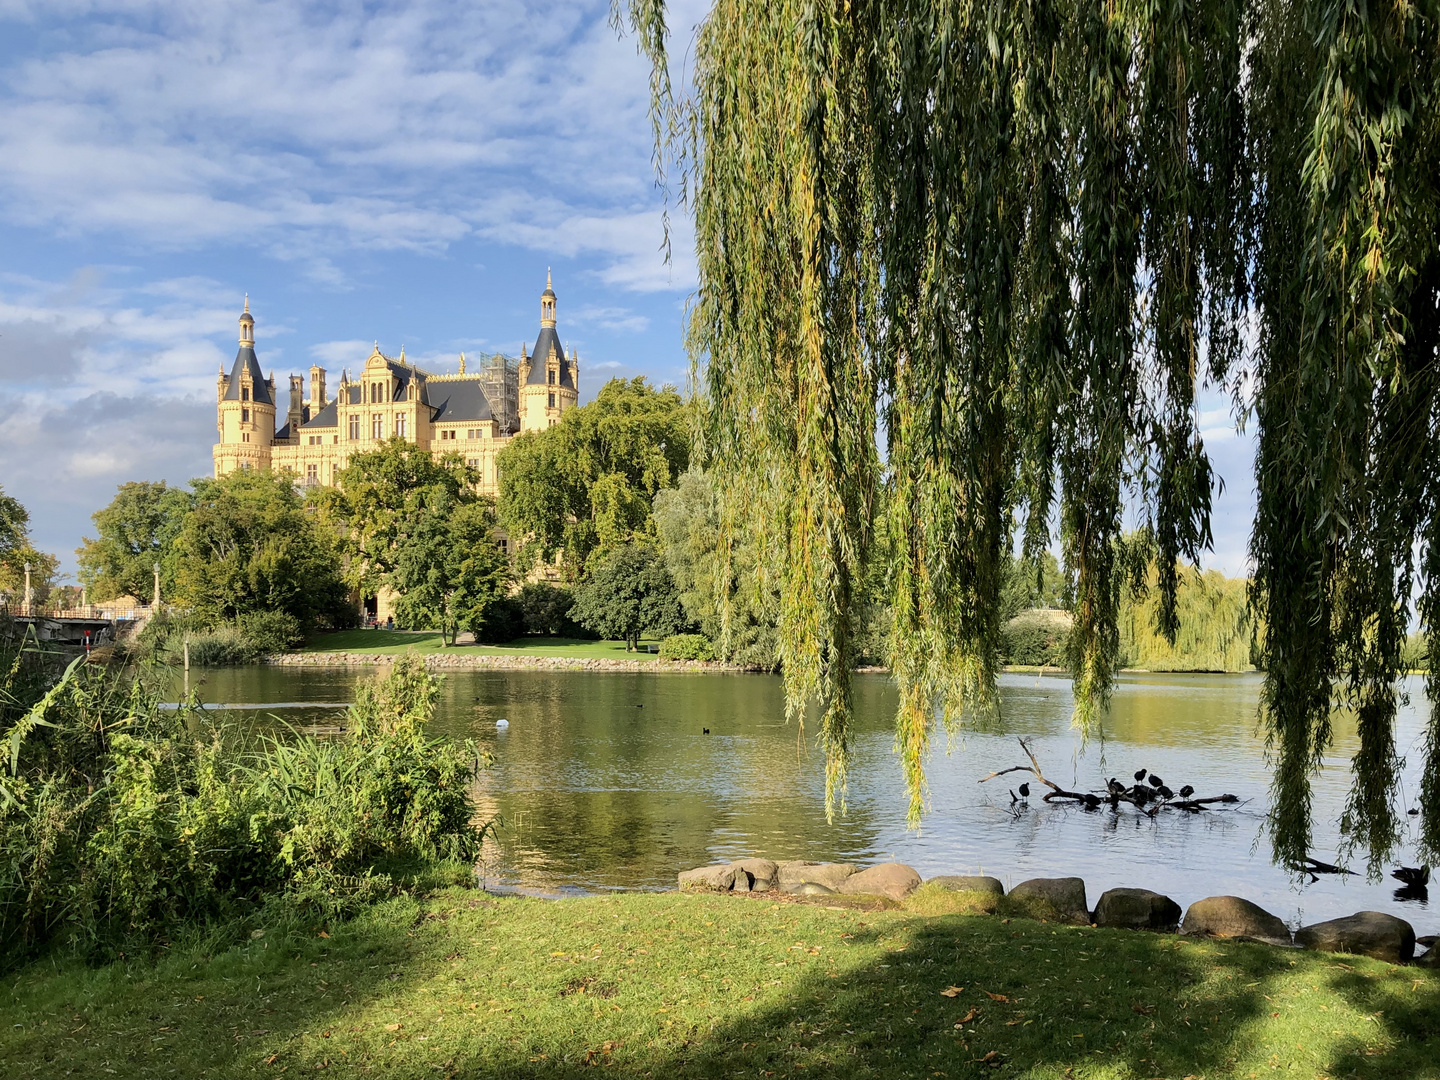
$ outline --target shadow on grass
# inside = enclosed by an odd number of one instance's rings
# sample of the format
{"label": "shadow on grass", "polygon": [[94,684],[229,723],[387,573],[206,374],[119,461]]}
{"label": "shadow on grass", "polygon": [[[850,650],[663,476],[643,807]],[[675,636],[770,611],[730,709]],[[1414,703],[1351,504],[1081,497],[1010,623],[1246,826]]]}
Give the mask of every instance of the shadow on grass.
{"label": "shadow on grass", "polygon": [[383,905],[324,939],[308,933],[281,940],[256,939],[192,965],[179,956],[147,972],[121,968],[59,978],[36,965],[9,986],[19,1030],[0,1032],[0,1056],[13,1076],[114,1071],[119,1075],[272,1076],[336,1068],[343,1075],[500,1077],[578,1075],[600,1065],[619,1075],[668,1077],[779,1076],[1433,1076],[1440,1045],[1440,981],[1433,974],[1357,958],[985,917],[832,910],[726,897],[630,896],[549,903],[451,894],[423,905],[407,900]]}

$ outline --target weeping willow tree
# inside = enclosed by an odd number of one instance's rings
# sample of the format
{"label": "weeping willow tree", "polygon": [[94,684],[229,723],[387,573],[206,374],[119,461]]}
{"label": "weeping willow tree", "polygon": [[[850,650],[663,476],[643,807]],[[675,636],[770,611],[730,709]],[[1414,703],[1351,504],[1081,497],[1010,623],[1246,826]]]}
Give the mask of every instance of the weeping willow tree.
{"label": "weeping willow tree", "polygon": [[[1437,2],[1211,0],[718,0],[696,31],[688,90],[671,96],[664,0],[633,0],[625,13],[651,59],[659,162],[695,218],[699,282],[689,335],[705,404],[703,454],[730,478],[732,524],[757,521],[782,603],[780,642],[791,712],[819,701],[829,807],[843,802],[851,716],[850,676],[860,584],[883,572],[893,610],[890,660],[900,691],[896,738],[917,825],[927,803],[923,768],[934,729],[995,706],[1003,564],[1017,529],[1031,558],[1058,540],[1073,587],[1074,723],[1088,734],[1102,719],[1117,664],[1121,597],[1155,564],[1155,629],[1173,643],[1179,622],[1177,569],[1209,547],[1212,473],[1197,422],[1196,391],[1223,387],[1259,431],[1252,607],[1259,623],[1274,776],[1271,833],[1277,858],[1293,863],[1310,845],[1311,778],[1329,742],[1332,701],[1339,696],[1358,712],[1360,747],[1344,823],[1351,840],[1378,862],[1396,845],[1395,683],[1412,595],[1429,630],[1440,615],[1440,447],[1437,443],[1437,205]],[[1440,714],[1430,714],[1422,844],[1440,857]],[[1127,516],[1147,542],[1123,540]]]}

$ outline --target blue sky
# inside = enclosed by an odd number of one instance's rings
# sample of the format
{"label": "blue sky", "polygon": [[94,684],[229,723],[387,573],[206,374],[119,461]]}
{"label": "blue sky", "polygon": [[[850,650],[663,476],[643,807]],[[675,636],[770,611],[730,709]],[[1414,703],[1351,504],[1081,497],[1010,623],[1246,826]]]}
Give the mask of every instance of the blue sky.
{"label": "blue sky", "polygon": [[[546,268],[553,270],[562,339],[579,349],[583,401],[608,377],[641,374],[684,386],[688,370],[680,324],[694,278],[688,223],[678,216],[673,264],[661,259],[663,199],[653,184],[645,63],[608,25],[609,2],[336,2],[0,0],[0,485],[30,508],[34,541],[73,569],[73,550],[119,482],[134,479],[184,480],[210,472],[216,369],[233,361],[241,299],[250,293],[259,357],[280,383],[318,360],[332,372],[361,364],[373,341],[437,371],[452,366],[459,351],[517,350],[535,337]],[[1251,442],[1235,437],[1224,400],[1213,398],[1204,415],[1207,439],[1228,489],[1218,505],[1215,565],[1232,573],[1244,570]],[[678,4],[671,21],[683,50],[704,3]]]}

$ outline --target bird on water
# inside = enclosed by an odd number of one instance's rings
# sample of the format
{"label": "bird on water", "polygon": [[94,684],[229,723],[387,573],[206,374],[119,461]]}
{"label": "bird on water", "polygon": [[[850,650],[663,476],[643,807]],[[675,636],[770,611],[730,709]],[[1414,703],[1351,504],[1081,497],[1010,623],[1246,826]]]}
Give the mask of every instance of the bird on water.
{"label": "bird on water", "polygon": [[1190,785],[1187,784],[1180,789],[1179,794],[1182,799],[1187,799],[1194,794],[1195,789]]}
{"label": "bird on water", "polygon": [[1142,768],[1134,774],[1134,779],[1138,782],[1144,781],[1147,774],[1147,770]]}
{"label": "bird on water", "polygon": [[1163,786],[1163,781],[1155,774],[1151,773],[1149,777],[1149,782],[1151,786],[1157,789]]}
{"label": "bird on water", "polygon": [[1028,781],[1019,785],[1018,792],[1022,798],[1028,798],[1030,791]]}

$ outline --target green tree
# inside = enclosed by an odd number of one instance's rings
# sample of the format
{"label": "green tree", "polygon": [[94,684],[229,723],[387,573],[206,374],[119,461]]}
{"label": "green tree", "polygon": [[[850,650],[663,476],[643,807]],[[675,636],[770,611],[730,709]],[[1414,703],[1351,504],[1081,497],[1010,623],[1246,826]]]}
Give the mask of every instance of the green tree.
{"label": "green tree", "polygon": [[[1200,431],[1196,392],[1207,384],[1230,391],[1258,433],[1252,593],[1275,775],[1269,828],[1277,860],[1298,865],[1311,844],[1311,780],[1330,749],[1332,701],[1352,703],[1360,732],[1343,832],[1379,869],[1400,838],[1394,710],[1413,595],[1424,632],[1440,628],[1440,312],[1440,4],[1299,4],[1283,0],[1200,0],[1185,4],[1048,3],[1041,0],[814,4],[799,0],[717,0],[693,39],[693,96],[671,100],[664,2],[629,0],[630,20],[651,60],[659,161],[677,163],[695,224],[698,280],[691,334],[708,461],[755,501],[783,580],[780,637],[790,709],[820,698],[830,805],[844,793],[857,610],[869,561],[885,559],[893,616],[891,667],[898,685],[897,740],[917,825],[924,809],[924,763],[936,716],[952,728],[968,710],[993,707],[1011,521],[1021,514],[1029,558],[1058,541],[1072,586],[1074,724],[1088,734],[1101,722],[1121,650],[1121,600],[1133,570],[1122,535],[1131,509],[1154,547],[1159,631],[1173,643],[1179,628],[1180,569],[1209,546],[1213,474]],[[1440,675],[1432,670],[1421,800],[1423,850],[1440,859]],[[873,548],[881,473],[889,490],[885,551]]]}
{"label": "green tree", "polygon": [[340,576],[338,555],[330,534],[306,510],[289,474],[238,470],[218,479],[194,480],[194,503],[174,544],[176,581],[180,598],[203,618],[230,621],[258,612],[284,612],[311,626],[318,617],[337,617],[350,606]]}
{"label": "green tree", "polygon": [[453,506],[473,500],[478,476],[456,452],[437,456],[400,438],[392,438],[376,449],[352,455],[337,476],[337,486],[318,489],[313,497],[323,523],[335,531],[344,560],[344,581],[366,598],[375,596],[395,572],[402,548],[428,511],[426,507],[444,498]]}
{"label": "green tree", "polygon": [[681,631],[688,625],[677,589],[658,551],[649,544],[631,543],[617,548],[596,560],[575,590],[571,617],[603,638],[626,640],[628,651],[634,651],[642,634],[664,637]]}
{"label": "green tree", "polygon": [[743,507],[727,506],[713,476],[693,469],[684,474],[675,488],[659,491],[654,500],[654,519],[666,566],[675,583],[686,614],[715,645],[719,655],[730,661],[772,669],[778,664],[776,633],[780,602],[773,583],[761,572],[763,565],[749,529],[726,533],[722,526],[723,513],[743,511]]}
{"label": "green tree", "polygon": [[18,604],[23,604],[26,575],[24,567],[27,563],[31,565],[30,579],[32,604],[40,605],[45,603],[50,591],[50,584],[60,564],[55,556],[37,550],[29,540],[29,513],[17,499],[7,496],[0,487],[0,596],[6,597]]}
{"label": "green tree", "polygon": [[561,553],[571,578],[581,575],[592,553],[607,551],[633,540],[654,539],[651,508],[656,492],[671,485],[688,466],[690,454],[690,415],[683,401],[669,386],[656,390],[641,377],[629,381],[614,379],[604,385],[594,401],[569,411],[552,429],[520,435],[498,455],[500,519],[525,565],[551,559]]}
{"label": "green tree", "polygon": [[153,567],[156,562],[161,564],[162,595],[170,596],[175,584],[173,545],[195,500],[191,492],[170,486],[162,482],[129,482],[121,484],[112,502],[91,516],[99,536],[84,539],[77,553],[80,579],[86,585],[90,601],[101,602],[126,594],[145,600],[153,590]]}
{"label": "green tree", "polygon": [[506,599],[509,584],[508,561],[496,538],[493,512],[488,503],[462,500],[441,484],[418,491],[411,503],[411,511],[405,534],[399,543],[389,581],[400,594],[395,612],[402,627],[440,629],[444,645],[453,645],[460,630],[468,630],[483,639],[488,618],[495,615],[496,604]]}

